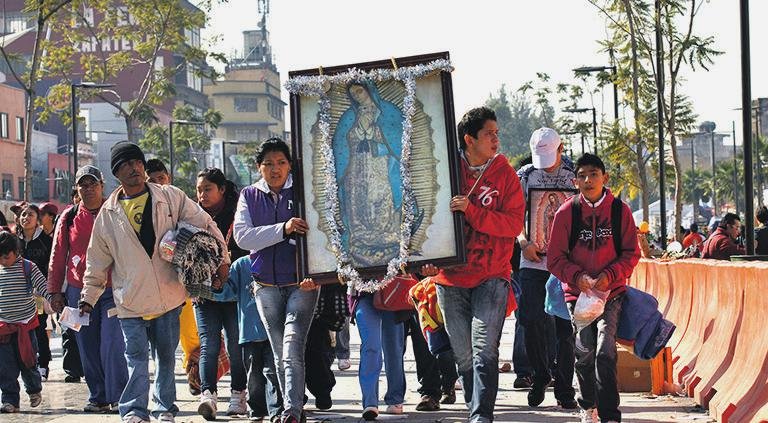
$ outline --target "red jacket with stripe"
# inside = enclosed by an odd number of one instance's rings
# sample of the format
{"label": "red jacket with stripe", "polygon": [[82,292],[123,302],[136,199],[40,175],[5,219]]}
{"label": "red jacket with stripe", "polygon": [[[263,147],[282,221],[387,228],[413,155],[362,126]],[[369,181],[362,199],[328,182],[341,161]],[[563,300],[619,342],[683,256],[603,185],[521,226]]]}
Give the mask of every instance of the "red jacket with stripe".
{"label": "red jacket with stripe", "polygon": [[[640,251],[637,239],[637,230],[629,207],[622,202],[621,229],[621,254],[617,256],[613,238],[611,219],[611,207],[614,197],[610,191],[606,189],[603,198],[594,204],[585,199],[581,194],[564,203],[556,213],[550,232],[550,239],[547,251],[548,270],[561,281],[565,292],[566,301],[575,301],[580,293],[577,282],[578,278],[585,273],[595,278],[603,271],[609,279],[610,299],[626,290],[626,282],[640,258]],[[578,198],[581,202],[581,230],[572,251],[569,251],[569,240],[572,229],[572,203]]]}
{"label": "red jacket with stripe", "polygon": [[[68,214],[74,206],[67,207],[60,216],[55,227],[53,245],[48,272],[48,293],[63,293],[63,285],[65,280],[72,286],[76,288],[83,288],[83,277],[86,267],[86,255],[96,216],[89,211],[81,202],[69,228],[66,222]],[[108,275],[107,287],[111,287],[111,279]]]}
{"label": "red jacket with stripe", "polygon": [[[510,279],[511,271],[510,262],[514,247],[514,240],[523,228],[525,204],[519,179],[515,171],[504,156],[500,154],[494,158],[483,174],[469,197],[469,204],[465,212],[466,223],[464,229],[467,264],[460,266],[444,269],[434,278],[438,284],[469,288],[476,287],[486,280],[494,278]],[[477,180],[465,160],[460,159],[460,192],[465,195],[473,186]]]}

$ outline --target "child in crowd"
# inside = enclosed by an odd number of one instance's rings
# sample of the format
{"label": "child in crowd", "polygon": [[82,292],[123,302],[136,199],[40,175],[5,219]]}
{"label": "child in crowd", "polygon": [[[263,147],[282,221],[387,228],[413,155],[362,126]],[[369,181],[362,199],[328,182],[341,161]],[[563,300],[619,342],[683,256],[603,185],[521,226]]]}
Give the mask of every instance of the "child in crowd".
{"label": "child in crowd", "polygon": [[275,421],[281,416],[283,401],[274,364],[274,358],[265,327],[261,321],[253,295],[252,285],[254,280],[251,273],[251,260],[249,256],[244,256],[236,260],[231,266],[228,280],[221,293],[216,294],[215,301],[237,301],[239,332],[239,343],[242,350],[242,358],[245,369],[248,375],[248,382],[247,386],[248,396],[247,402],[250,408],[250,418],[257,421],[268,415],[271,421]]}
{"label": "child in crowd", "polygon": [[575,367],[579,388],[578,402],[581,409],[581,421],[585,423],[596,422],[621,422],[616,374],[617,353],[616,346],[616,332],[627,280],[639,260],[640,254],[637,238],[637,231],[629,207],[613,196],[609,189],[604,188],[609,179],[603,162],[597,155],[585,154],[577,162],[575,168],[575,184],[580,193],[560,207],[555,216],[550,233],[551,237],[547,252],[549,271],[561,281],[572,315],[579,293],[593,288],[600,291],[610,291],[603,315],[577,333],[575,344],[576,363]]}
{"label": "child in crowd", "polygon": [[0,371],[1,413],[15,413],[19,411],[20,401],[18,377],[20,373],[28,394],[31,408],[39,406],[42,400],[42,379],[37,367],[37,341],[35,329],[39,324],[35,303],[34,294],[45,297],[50,301],[50,297],[47,292],[45,278],[35,264],[22,258],[20,254],[20,244],[17,236],[7,231],[0,231]]}

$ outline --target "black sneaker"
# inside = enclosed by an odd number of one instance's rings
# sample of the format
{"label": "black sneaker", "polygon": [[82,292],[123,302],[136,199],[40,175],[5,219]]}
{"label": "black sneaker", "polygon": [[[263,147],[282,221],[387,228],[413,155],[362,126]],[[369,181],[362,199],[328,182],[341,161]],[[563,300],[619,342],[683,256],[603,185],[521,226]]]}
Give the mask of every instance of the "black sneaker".
{"label": "black sneaker", "polygon": [[577,409],[578,407],[578,403],[572,398],[568,398],[570,399],[564,399],[562,400],[558,399],[557,402],[558,406],[559,406],[564,409],[569,410]]}
{"label": "black sneaker", "polygon": [[515,380],[513,384],[513,388],[516,389],[527,389],[531,387],[532,385],[532,380],[530,376],[518,376]]}
{"label": "black sneaker", "polygon": [[331,409],[333,404],[330,396],[325,397],[317,398],[315,400],[315,407],[319,410],[323,411]]}
{"label": "black sneaker", "polygon": [[379,414],[378,409],[377,407],[368,407],[366,408],[365,408],[362,414],[362,418],[366,421],[375,421]]}
{"label": "black sneaker", "polygon": [[440,404],[437,399],[433,398],[434,397],[427,395],[421,396],[421,400],[416,407],[416,411],[436,411],[440,409]]}
{"label": "black sneaker", "polygon": [[67,383],[80,383],[81,379],[80,377],[71,375],[67,375],[66,377],[65,375],[64,382]]}
{"label": "black sneaker", "polygon": [[537,384],[533,384],[527,396],[528,405],[531,407],[536,407],[540,405],[544,401],[546,389],[547,389],[547,384],[541,385]]}
{"label": "black sneaker", "polygon": [[454,390],[448,392],[443,394],[441,399],[440,402],[442,404],[454,404],[456,401],[456,394]]}

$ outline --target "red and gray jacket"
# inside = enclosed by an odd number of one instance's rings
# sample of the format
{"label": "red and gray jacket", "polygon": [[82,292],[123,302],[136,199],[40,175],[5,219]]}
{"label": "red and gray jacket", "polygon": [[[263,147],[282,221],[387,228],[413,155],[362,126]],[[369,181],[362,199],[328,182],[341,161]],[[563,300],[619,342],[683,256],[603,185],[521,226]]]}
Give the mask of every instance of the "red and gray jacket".
{"label": "red and gray jacket", "polygon": [[[469,197],[469,204],[465,212],[466,223],[464,229],[467,264],[442,270],[435,278],[435,283],[466,288],[474,288],[486,280],[494,278],[509,280],[511,273],[510,259],[513,253],[515,239],[522,230],[525,210],[525,204],[519,179],[515,171],[504,156],[499,154],[492,161]],[[461,159],[460,180],[462,194],[466,194],[477,181],[465,160]]]}
{"label": "red and gray jacket", "polygon": [[[580,293],[577,284],[578,278],[585,273],[594,278],[604,271],[609,280],[610,299],[626,290],[626,282],[640,258],[640,252],[637,240],[637,231],[629,207],[622,202],[621,219],[620,255],[614,245],[611,210],[614,197],[610,191],[606,189],[602,198],[595,203],[591,203],[581,195],[575,196],[563,204],[557,212],[550,232],[551,236],[547,252],[548,270],[562,282],[565,293],[566,301],[575,301]],[[581,209],[581,222],[574,246],[570,249],[569,240],[573,229],[572,218],[574,201],[580,201]]]}
{"label": "red and gray jacket", "polygon": [[[86,267],[86,254],[90,240],[96,216],[81,203],[80,203],[73,218],[67,223],[67,218],[75,206],[70,206],[63,211],[55,227],[53,245],[48,270],[48,293],[61,293],[65,279],[70,287],[83,288],[83,277]],[[107,287],[111,287],[111,277],[108,276]]]}

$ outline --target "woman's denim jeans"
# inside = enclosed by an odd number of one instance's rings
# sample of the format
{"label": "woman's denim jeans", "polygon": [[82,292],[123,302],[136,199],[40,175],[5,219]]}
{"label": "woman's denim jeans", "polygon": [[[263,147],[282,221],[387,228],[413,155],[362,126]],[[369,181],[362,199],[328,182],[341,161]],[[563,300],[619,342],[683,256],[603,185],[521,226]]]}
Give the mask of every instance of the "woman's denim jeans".
{"label": "woman's denim jeans", "polygon": [[200,392],[208,390],[213,393],[217,392],[218,357],[221,350],[221,333],[223,328],[226,342],[226,350],[229,357],[231,377],[231,390],[245,391],[247,382],[239,342],[238,313],[236,302],[221,302],[205,300],[194,305],[196,322],[200,341],[200,359],[199,363],[201,382]]}
{"label": "woman's denim jeans", "polygon": [[359,382],[361,387],[363,399],[363,408],[370,407],[378,407],[379,399],[379,377],[384,363],[387,382],[387,389],[384,400],[387,405],[403,404],[406,387],[403,360],[403,355],[405,347],[404,324],[395,322],[395,312],[377,310],[373,305],[373,295],[364,295],[359,299],[355,312],[356,323],[361,339],[359,373]]}
{"label": "woman's denim jeans", "polygon": [[297,418],[301,417],[305,387],[305,367],[304,357],[307,336],[319,295],[319,290],[303,291],[296,286],[282,287],[261,286],[255,284],[254,296],[261,319],[266,329],[275,359],[275,366],[279,375],[280,389],[283,394],[284,406],[283,416],[291,415]]}

